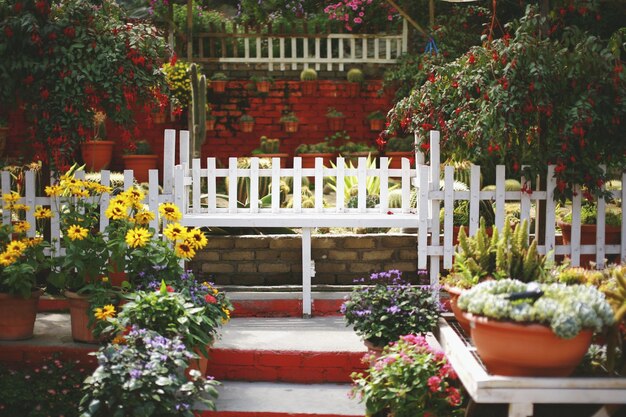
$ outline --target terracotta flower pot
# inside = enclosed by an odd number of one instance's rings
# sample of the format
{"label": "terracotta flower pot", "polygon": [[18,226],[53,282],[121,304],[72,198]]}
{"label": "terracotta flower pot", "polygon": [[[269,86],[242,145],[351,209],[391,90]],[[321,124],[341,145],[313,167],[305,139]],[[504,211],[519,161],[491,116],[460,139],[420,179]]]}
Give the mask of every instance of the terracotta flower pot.
{"label": "terracotta flower pot", "polygon": [[368,340],[364,340],[363,342],[366,347],[367,347],[368,351],[367,356],[368,354],[369,364],[371,366],[373,366],[383,353],[384,346],[379,345],[375,344]]}
{"label": "terracotta flower pot", "polygon": [[371,119],[369,120],[370,130],[373,131],[379,131],[383,130],[385,122],[385,120],[383,119]]}
{"label": "terracotta flower pot", "polygon": [[268,93],[270,90],[271,82],[269,81],[258,81],[257,83],[256,81],[256,86],[257,92],[266,93]]}
{"label": "terracotta flower pot", "polygon": [[[580,245],[595,245],[597,233],[597,225],[589,224],[581,224],[581,234]],[[621,244],[621,227],[605,225],[605,244],[609,245],[613,244],[617,245]],[[558,222],[557,223],[562,232],[562,240],[564,245],[569,245],[571,242],[571,230],[572,226],[570,223]],[[584,267],[589,267],[589,262],[595,262],[597,256],[590,254],[580,255],[580,265]],[[610,262],[618,260],[618,256],[614,255],[607,256]]]}
{"label": "terracotta flower pot", "polygon": [[121,158],[123,158],[125,169],[129,169],[133,170],[133,174],[136,180],[141,183],[147,182],[149,177],[148,172],[151,169],[156,169],[157,167],[158,158],[157,155],[125,155]]}
{"label": "terracotta flower pot", "polygon": [[221,93],[225,92],[227,82],[222,80],[214,80],[210,82],[210,85],[213,91],[217,93]]}
{"label": "terracotta flower pot", "polygon": [[298,131],[298,122],[285,122],[283,123],[285,132],[292,133],[294,133]]}
{"label": "terracotta flower pot", "polygon": [[88,297],[67,290],[64,294],[68,300],[70,309],[71,329],[72,337],[74,341],[95,344],[99,341],[93,336],[92,329],[89,325],[89,320],[88,311],[90,303]]}
{"label": "terracotta flower pot", "polygon": [[389,164],[389,169],[401,169],[402,165],[402,158],[406,158],[411,160],[411,166],[414,167],[416,162],[414,160],[415,156],[415,152],[386,152],[385,155],[389,158],[391,158]]}
{"label": "terracotta flower pot", "polygon": [[[189,365],[185,373],[188,378],[189,376],[189,371],[193,369],[193,370],[197,370],[201,373],[202,377],[206,377],[208,366],[208,357],[202,353],[198,347],[194,347],[194,352],[198,357],[198,358],[190,360]],[[211,346],[206,347],[207,353]]]}
{"label": "terracotta flower pot", "polygon": [[115,143],[114,141],[88,141],[81,144],[81,150],[83,161],[86,164],[85,169],[90,172],[97,172],[108,168],[110,164]]}
{"label": "terracotta flower pot", "polygon": [[461,288],[444,285],[443,288],[445,291],[449,293],[450,307],[457,321],[465,333],[469,336],[470,334],[470,323],[468,319],[464,315],[462,310],[458,306],[457,302],[459,297],[462,293],[463,289]]}
{"label": "terracotta flower pot", "polygon": [[583,330],[576,337],[569,339],[558,338],[549,327],[538,324],[525,324],[492,320],[485,317],[464,313],[470,322],[471,336],[481,359],[491,374],[513,376],[569,376],[580,362],[590,346],[593,334],[592,330]]}
{"label": "terracotta flower pot", "polygon": [[249,133],[253,131],[254,127],[254,122],[240,122],[240,127],[241,131],[245,133]]}
{"label": "terracotta flower pot", "polygon": [[153,122],[156,124],[164,124],[166,121],[166,112],[164,111],[160,111],[153,113]]}
{"label": "terracotta flower pot", "polygon": [[34,325],[37,313],[37,306],[41,293],[40,289],[31,293],[31,297],[26,299],[19,296],[15,296],[4,293],[0,293],[0,340],[19,340],[28,339],[33,337]]}

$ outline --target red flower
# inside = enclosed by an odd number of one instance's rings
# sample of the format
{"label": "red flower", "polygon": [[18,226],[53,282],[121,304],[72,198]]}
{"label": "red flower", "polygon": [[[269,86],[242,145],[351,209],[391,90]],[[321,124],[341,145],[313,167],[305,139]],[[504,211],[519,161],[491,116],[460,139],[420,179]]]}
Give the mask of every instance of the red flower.
{"label": "red flower", "polygon": [[4,29],[5,35],[9,38],[13,36],[13,31],[11,27],[10,26],[6,26]]}
{"label": "red flower", "polygon": [[427,384],[431,392],[435,392],[439,391],[441,382],[441,378],[437,376],[432,376],[428,379]]}
{"label": "red flower", "polygon": [[472,54],[470,54],[468,58],[468,63],[470,64],[474,64],[476,59],[475,60],[475,56]]}
{"label": "red flower", "polygon": [[49,96],[49,91],[45,88],[40,91],[40,96],[43,100],[47,100]]}
{"label": "red flower", "polygon": [[49,8],[45,0],[40,0],[36,2],[36,7],[39,13],[43,14],[47,14],[47,13],[49,10]]}
{"label": "red flower", "polygon": [[63,31],[65,36],[69,38],[74,38],[76,34],[75,28],[71,27],[66,27]]}
{"label": "red flower", "polygon": [[461,397],[459,392],[455,387],[450,387],[446,389],[446,394],[448,395],[447,399],[448,403],[452,406],[458,406],[461,402]]}
{"label": "red flower", "polygon": [[23,83],[26,85],[30,85],[34,82],[34,78],[32,74],[30,74],[23,79]]}
{"label": "red flower", "polygon": [[216,298],[209,294],[206,294],[205,297],[204,296],[206,302],[210,304],[214,304],[218,302],[217,301]]}
{"label": "red flower", "polygon": [[384,139],[381,135],[379,135],[376,140],[376,145],[377,143],[378,148],[382,150],[387,142]]}
{"label": "red flower", "polygon": [[174,292],[174,288],[169,285],[166,287],[167,291],[168,292]]}
{"label": "red flower", "polygon": [[15,3],[15,4],[13,8],[15,13],[19,13],[22,9],[23,8],[23,4],[19,2]]}

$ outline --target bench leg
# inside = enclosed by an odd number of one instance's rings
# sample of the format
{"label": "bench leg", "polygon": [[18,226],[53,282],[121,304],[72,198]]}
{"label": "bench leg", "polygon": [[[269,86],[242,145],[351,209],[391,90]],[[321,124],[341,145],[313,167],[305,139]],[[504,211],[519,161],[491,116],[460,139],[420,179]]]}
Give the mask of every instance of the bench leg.
{"label": "bench leg", "polygon": [[508,409],[508,417],[528,417],[533,415],[533,403],[510,403]]}
{"label": "bench leg", "polygon": [[311,296],[311,278],[314,274],[314,272],[311,257],[311,228],[302,228],[302,287],[303,317],[306,318],[311,318],[311,307],[312,303]]}

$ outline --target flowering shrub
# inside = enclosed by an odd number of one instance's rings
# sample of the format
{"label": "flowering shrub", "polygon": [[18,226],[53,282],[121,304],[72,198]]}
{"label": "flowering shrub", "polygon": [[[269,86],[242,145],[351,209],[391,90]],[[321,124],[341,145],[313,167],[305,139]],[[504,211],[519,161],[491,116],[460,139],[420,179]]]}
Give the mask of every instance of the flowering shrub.
{"label": "flowering shrub", "polygon": [[[507,165],[509,174],[520,175],[522,165],[529,165],[525,178],[535,178],[537,174],[546,175],[547,164],[556,165],[555,176],[557,183],[556,198],[571,198],[574,184],[584,185],[588,191],[586,197],[603,194],[601,188],[613,169],[621,170],[625,165],[626,142],[622,140],[620,123],[626,113],[626,77],[619,55],[622,34],[618,31],[608,43],[573,26],[565,27],[559,20],[547,22],[547,26],[553,25],[546,37],[542,19],[530,7],[523,18],[506,26],[507,32],[503,37],[473,48],[454,61],[435,68],[422,86],[396,105],[390,117],[390,132],[407,127],[420,135],[422,150],[428,151],[428,131],[435,129],[442,131],[442,152],[445,157],[454,156],[458,159],[467,159],[487,167],[500,163]],[[607,164],[609,174],[601,170],[600,163]]]}
{"label": "flowering shrub", "polygon": [[340,309],[349,325],[353,325],[357,334],[375,345],[381,346],[397,340],[401,335],[431,332],[435,328],[440,312],[440,305],[427,286],[414,286],[402,279],[400,270],[391,270],[386,272],[375,273],[370,276],[369,280],[361,279],[363,285],[355,286]]}
{"label": "flowering shrub", "polygon": [[[11,224],[0,224],[0,292],[7,293],[25,298],[29,298],[36,285],[36,274],[48,267],[51,259],[44,255],[44,249],[50,245],[40,236],[28,237],[27,233],[32,226],[24,218],[25,212],[29,207],[20,203],[22,199],[18,193],[13,192],[1,195],[3,203],[2,209],[4,213],[8,213],[12,220]],[[37,221],[43,221],[51,216],[50,210],[39,206],[34,214]]]}
{"label": "flowering shrub", "polygon": [[191,84],[189,76],[190,64],[182,60],[172,59],[171,61],[163,64],[162,69],[170,91],[173,106],[176,112],[180,109],[188,107],[191,100]]}
{"label": "flowering shrub", "polygon": [[[559,283],[548,284],[526,283],[512,279],[504,279],[495,281],[486,281],[478,284],[461,295],[458,300],[459,308],[470,313],[484,316],[498,320],[508,320],[525,323],[533,322],[548,325],[558,337],[567,339],[575,337],[582,329],[592,329],[598,333],[615,322],[613,310],[601,292],[594,287],[583,285],[567,285]],[[522,299],[512,299],[508,296],[515,293],[536,293],[538,298],[529,296]]]}
{"label": "flowering shrub", "polygon": [[82,382],[89,374],[86,368],[78,361],[62,360],[54,356],[43,360],[41,365],[27,364],[29,369],[17,368],[10,366],[0,366],[0,415],[5,416],[38,417],[58,416],[71,417],[78,417],[78,405],[82,396],[81,387]]}
{"label": "flowering shrub", "polygon": [[17,100],[24,104],[24,111],[33,116],[34,122],[29,138],[32,142],[33,158],[53,165],[62,173],[75,158],[78,145],[91,137],[91,128],[94,113],[98,111],[105,113],[110,121],[123,128],[122,142],[128,144],[139,132],[132,132],[134,109],[143,105],[149,110],[159,99],[163,100],[166,89],[163,75],[159,73],[160,61],[166,54],[165,42],[154,27],[144,23],[129,23],[115,1],[105,0],[96,4],[79,0],[62,1],[46,0],[33,1],[10,0],[0,3],[0,54],[4,58],[0,63],[0,101],[11,104]]}
{"label": "flowering shrub", "polygon": [[343,23],[346,30],[352,31],[362,26],[366,23],[370,25],[378,23],[378,20],[385,19],[391,22],[399,16],[394,8],[385,2],[370,0],[339,0],[335,3],[332,3],[325,7],[324,11],[328,16],[329,20],[335,20]]}
{"label": "flowering shrub", "polygon": [[91,376],[86,379],[83,390],[85,394],[81,401],[79,410],[81,417],[136,416],[170,416],[191,417],[195,415],[192,409],[200,404],[211,410],[215,409],[214,400],[217,396],[216,381],[211,378],[204,379],[197,370],[191,370],[189,378],[185,375],[186,366],[194,356],[177,337],[168,338],[152,331],[133,326],[121,342],[109,344],[101,348],[96,354],[99,366]]}
{"label": "flowering shrub", "polygon": [[423,336],[404,335],[397,342],[385,347],[382,354],[365,373],[354,373],[352,377],[354,381],[353,395],[358,394],[365,404],[368,415],[381,412],[390,412],[396,417],[409,417],[420,416],[429,417],[462,415],[460,391],[454,386],[457,379],[456,374],[442,352],[433,350]]}

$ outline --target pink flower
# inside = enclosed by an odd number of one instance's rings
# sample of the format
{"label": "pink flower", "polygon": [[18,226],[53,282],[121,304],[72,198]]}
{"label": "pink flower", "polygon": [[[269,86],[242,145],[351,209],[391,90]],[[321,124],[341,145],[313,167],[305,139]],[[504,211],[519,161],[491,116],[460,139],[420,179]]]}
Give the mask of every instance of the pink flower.
{"label": "pink flower", "polygon": [[431,392],[436,392],[440,390],[441,378],[437,376],[432,376],[428,379],[427,384]]}
{"label": "pink flower", "polygon": [[461,402],[461,396],[459,392],[456,388],[452,387],[450,387],[446,389],[447,399],[448,403],[452,406],[458,406]]}
{"label": "pink flower", "polygon": [[215,304],[217,302],[216,298],[209,294],[206,294],[205,297],[204,296],[206,302],[210,304]]}

